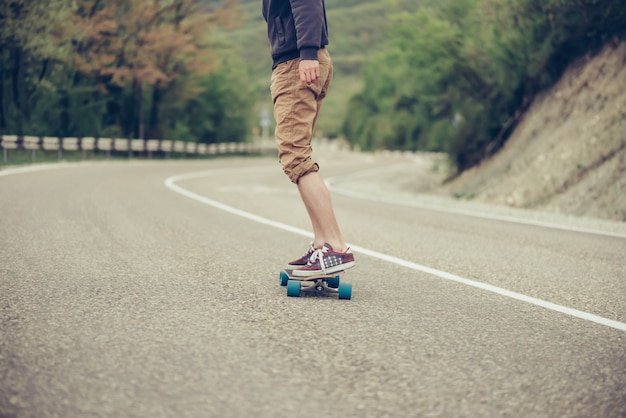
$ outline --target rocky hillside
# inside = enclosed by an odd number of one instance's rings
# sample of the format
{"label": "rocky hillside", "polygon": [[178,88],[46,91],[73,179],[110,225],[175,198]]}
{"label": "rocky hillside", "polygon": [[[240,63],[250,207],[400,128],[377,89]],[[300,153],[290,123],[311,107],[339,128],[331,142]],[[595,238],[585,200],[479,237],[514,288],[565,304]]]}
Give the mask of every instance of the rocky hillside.
{"label": "rocky hillside", "polygon": [[530,208],[581,216],[626,221],[626,43],[610,43],[597,55],[584,57],[570,67],[556,86],[534,102],[503,149],[491,159],[468,171],[444,186],[444,192],[461,199],[506,205],[513,207]]}

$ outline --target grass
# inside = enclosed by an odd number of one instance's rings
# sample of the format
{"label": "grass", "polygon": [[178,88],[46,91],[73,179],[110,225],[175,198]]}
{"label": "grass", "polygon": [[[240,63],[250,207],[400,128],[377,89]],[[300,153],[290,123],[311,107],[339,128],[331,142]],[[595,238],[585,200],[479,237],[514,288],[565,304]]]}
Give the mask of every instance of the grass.
{"label": "grass", "polygon": [[83,153],[79,151],[64,151],[61,156],[57,151],[48,151],[38,150],[34,152],[30,150],[17,149],[19,150],[7,150],[6,157],[0,152],[0,168],[33,164],[44,164],[66,162],[97,161],[103,161],[114,160],[118,161],[129,160],[194,160],[198,159],[207,160],[226,157],[261,156],[262,154],[258,152],[230,152],[227,154],[202,154],[198,155],[190,153],[185,153],[173,152],[169,153],[159,152],[154,152],[149,155],[144,153],[134,152],[129,156],[128,151],[116,151],[112,152],[100,151],[98,152],[90,151]]}

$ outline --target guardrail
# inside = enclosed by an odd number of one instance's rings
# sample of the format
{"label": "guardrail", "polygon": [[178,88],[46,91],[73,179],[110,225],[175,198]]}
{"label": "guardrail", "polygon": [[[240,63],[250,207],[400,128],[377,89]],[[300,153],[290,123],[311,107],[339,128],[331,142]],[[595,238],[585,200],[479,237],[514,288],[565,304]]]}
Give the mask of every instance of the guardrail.
{"label": "guardrail", "polygon": [[63,158],[64,152],[82,152],[82,158],[86,159],[88,152],[106,152],[108,158],[113,153],[127,152],[130,159],[135,155],[144,155],[151,159],[154,153],[159,153],[167,156],[171,154],[214,155],[249,153],[262,153],[275,151],[274,141],[258,140],[251,142],[234,142],[209,144],[174,140],[106,138],[83,137],[77,138],[44,137],[32,136],[0,135],[0,147],[3,151],[3,159],[6,164],[9,158],[9,150],[31,150],[33,162],[37,159],[37,151],[57,151],[59,160]]}

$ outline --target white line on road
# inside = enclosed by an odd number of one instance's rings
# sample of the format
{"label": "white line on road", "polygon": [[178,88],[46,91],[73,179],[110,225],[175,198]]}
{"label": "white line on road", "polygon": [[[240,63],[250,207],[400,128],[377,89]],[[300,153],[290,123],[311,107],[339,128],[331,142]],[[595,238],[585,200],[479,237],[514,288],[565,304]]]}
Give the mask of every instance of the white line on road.
{"label": "white line on road", "polygon": [[[476,288],[561,313],[623,331],[626,331],[626,324],[589,313],[531,297],[491,285],[464,278],[456,275],[405,260],[355,245],[349,244],[354,251],[378,259],[407,268]],[[184,196],[196,201],[253,221],[279,229],[310,238],[314,237],[311,232],[253,214],[230,206],[190,191],[175,184],[175,182],[231,172],[236,173],[242,170],[218,170],[198,172],[169,177],[164,182],[166,187]]]}
{"label": "white line on road", "polygon": [[326,179],[326,184],[331,192],[352,198],[385,203],[444,213],[465,216],[494,221],[500,221],[505,222],[573,232],[621,238],[626,238],[626,234],[617,232],[604,231],[602,230],[535,220],[505,215],[492,214],[471,210],[445,207],[442,205],[428,204],[415,201],[407,201],[348,190],[334,185],[336,178]]}
{"label": "white line on road", "polygon": [[28,173],[41,171],[48,170],[54,170],[59,169],[66,168],[77,165],[77,163],[72,164],[62,163],[50,163],[48,164],[42,164],[30,165],[18,167],[13,167],[6,169],[0,170],[0,177],[18,174]]}

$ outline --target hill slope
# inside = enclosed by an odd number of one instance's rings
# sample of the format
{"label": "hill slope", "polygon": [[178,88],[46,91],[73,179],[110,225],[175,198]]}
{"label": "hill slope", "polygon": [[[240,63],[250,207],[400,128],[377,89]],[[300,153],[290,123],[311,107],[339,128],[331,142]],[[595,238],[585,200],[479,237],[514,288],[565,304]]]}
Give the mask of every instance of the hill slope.
{"label": "hill slope", "polygon": [[502,150],[496,155],[475,168],[467,171],[444,187],[444,191],[462,199],[508,205],[514,207],[531,208],[576,215],[626,221],[626,43],[606,45],[598,55],[581,59],[569,68],[556,86],[536,100]]}

